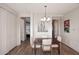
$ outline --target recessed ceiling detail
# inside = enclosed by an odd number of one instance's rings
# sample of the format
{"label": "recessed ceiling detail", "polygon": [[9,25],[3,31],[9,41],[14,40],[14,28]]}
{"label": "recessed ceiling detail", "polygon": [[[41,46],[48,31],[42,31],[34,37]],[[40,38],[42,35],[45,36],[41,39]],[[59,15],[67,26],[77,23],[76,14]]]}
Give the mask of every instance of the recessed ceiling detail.
{"label": "recessed ceiling detail", "polygon": [[49,6],[47,8],[47,12],[53,14],[64,14],[68,12],[73,10],[74,9],[79,7],[79,4],[77,3],[50,3],[44,4],[46,3],[42,4],[44,3],[7,3],[7,5],[11,7],[11,8],[15,10],[19,13],[44,13],[44,5],[45,5]]}

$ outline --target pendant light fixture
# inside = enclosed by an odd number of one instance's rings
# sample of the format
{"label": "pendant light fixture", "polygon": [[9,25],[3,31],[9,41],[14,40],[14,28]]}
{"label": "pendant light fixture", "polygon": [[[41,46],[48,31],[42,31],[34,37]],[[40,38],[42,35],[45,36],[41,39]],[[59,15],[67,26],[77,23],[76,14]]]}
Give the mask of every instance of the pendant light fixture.
{"label": "pendant light fixture", "polygon": [[42,19],[41,17],[41,21],[50,21],[50,19],[51,18],[47,17],[46,10],[47,6],[45,4],[44,8],[45,6],[45,15]]}

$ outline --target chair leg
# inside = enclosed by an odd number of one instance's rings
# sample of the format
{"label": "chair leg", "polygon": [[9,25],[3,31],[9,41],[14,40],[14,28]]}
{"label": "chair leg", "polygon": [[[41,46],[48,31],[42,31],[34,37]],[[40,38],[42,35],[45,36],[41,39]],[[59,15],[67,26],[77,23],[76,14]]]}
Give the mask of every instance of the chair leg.
{"label": "chair leg", "polygon": [[52,47],[50,53],[52,56]]}
{"label": "chair leg", "polygon": [[58,53],[60,56],[60,43],[58,49]]}
{"label": "chair leg", "polygon": [[60,56],[60,50],[58,46],[58,53]]}
{"label": "chair leg", "polygon": [[36,45],[35,43],[34,46],[34,53],[36,56],[36,49],[37,51]]}
{"label": "chair leg", "polygon": [[50,50],[50,56],[52,54]]}
{"label": "chair leg", "polygon": [[32,54],[34,54],[34,48],[32,48]]}
{"label": "chair leg", "polygon": [[32,53],[36,55],[36,48],[32,48]]}
{"label": "chair leg", "polygon": [[34,48],[34,52],[36,56],[36,54],[37,48]]}

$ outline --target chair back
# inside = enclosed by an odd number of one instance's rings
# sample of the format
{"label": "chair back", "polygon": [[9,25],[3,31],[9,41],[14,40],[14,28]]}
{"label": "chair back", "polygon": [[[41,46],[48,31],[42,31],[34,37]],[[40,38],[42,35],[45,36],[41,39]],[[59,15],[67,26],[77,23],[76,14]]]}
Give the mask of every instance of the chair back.
{"label": "chair back", "polygon": [[57,39],[60,43],[62,39],[61,36],[57,36]]}
{"label": "chair back", "polygon": [[51,45],[52,41],[52,39],[43,39],[42,41],[42,45]]}
{"label": "chair back", "polygon": [[42,42],[42,47],[43,51],[51,51],[51,49],[52,39],[43,39]]}

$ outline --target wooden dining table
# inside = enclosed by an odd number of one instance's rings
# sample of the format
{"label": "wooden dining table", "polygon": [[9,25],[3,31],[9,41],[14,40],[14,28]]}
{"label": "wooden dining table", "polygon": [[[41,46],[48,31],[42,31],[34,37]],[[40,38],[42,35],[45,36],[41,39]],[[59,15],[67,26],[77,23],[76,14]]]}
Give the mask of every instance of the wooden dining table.
{"label": "wooden dining table", "polygon": [[36,52],[37,50],[36,45],[40,45],[41,47],[39,48],[42,48],[42,40],[47,39],[53,39],[51,38],[35,38],[34,43],[34,53],[36,56]]}

